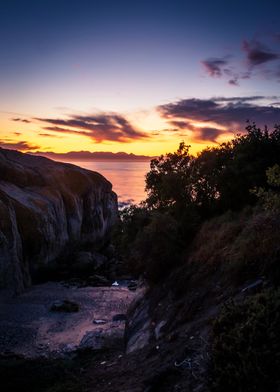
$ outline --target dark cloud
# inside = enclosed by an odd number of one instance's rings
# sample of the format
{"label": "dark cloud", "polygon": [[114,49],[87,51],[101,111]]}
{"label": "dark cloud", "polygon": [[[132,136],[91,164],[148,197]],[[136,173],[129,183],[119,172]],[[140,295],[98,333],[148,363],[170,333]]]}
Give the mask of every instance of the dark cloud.
{"label": "dark cloud", "polygon": [[237,86],[239,85],[238,78],[239,77],[235,77],[235,78],[229,80],[228,82],[230,85]]}
{"label": "dark cloud", "polygon": [[72,115],[67,119],[37,118],[35,119],[52,125],[51,127],[45,127],[44,129],[51,131],[66,133],[72,133],[88,137],[96,142],[109,141],[128,142],[137,139],[147,138],[147,135],[133,127],[127,119],[121,115],[114,113],[104,113],[106,114],[101,114],[85,116],[79,115]]}
{"label": "dark cloud", "polygon": [[[179,121],[175,121],[169,120],[169,123],[173,125],[177,124],[178,128],[170,129],[168,128],[161,131],[171,131],[175,133],[176,132],[178,136],[183,137],[190,136],[189,130],[190,132],[191,130],[191,135],[193,140],[198,141],[202,140],[207,141],[216,142],[217,137],[222,133],[224,133],[224,131],[213,127],[199,127],[195,126],[190,122]],[[187,132],[181,132],[185,130]]]}
{"label": "dark cloud", "polygon": [[[193,131],[195,138],[197,131],[201,133],[197,135],[203,140],[215,140],[219,134],[228,133],[228,131],[233,132],[237,130],[243,130],[247,120],[256,122],[260,126],[266,125],[273,126],[280,123],[280,108],[271,105],[256,105],[253,101],[267,98],[268,97],[257,96],[253,97],[237,97],[225,98],[219,97],[206,100],[191,98],[159,106],[158,111],[172,126],[176,121],[177,125],[185,123],[187,128]],[[200,122],[200,128],[194,127],[196,122]],[[214,128],[211,123],[217,124],[217,128]],[[219,130],[220,127],[226,130]]]}
{"label": "dark cloud", "polygon": [[238,102],[242,103],[254,101],[265,100],[272,100],[279,99],[279,96],[269,96],[258,95],[254,96],[248,96],[242,97],[238,96],[228,97],[213,97],[212,99],[216,102]]}
{"label": "dark cloud", "polygon": [[243,50],[245,51],[247,58],[248,63],[250,67],[254,67],[271,61],[275,60],[279,58],[279,54],[275,53],[271,51],[259,42],[257,41],[250,41],[250,42],[245,40],[243,43]]}
{"label": "dark cloud", "polygon": [[228,60],[219,58],[209,58],[211,59],[202,60],[201,62],[209,76],[214,77],[218,77],[218,78],[222,76],[224,72],[224,67],[228,64]]}
{"label": "dark cloud", "polygon": [[185,121],[179,120],[172,120],[174,121],[170,121],[170,124],[180,129],[184,129],[189,128],[187,127],[191,124],[190,123]]}
{"label": "dark cloud", "polygon": [[216,142],[217,137],[223,133],[224,132],[219,129],[210,127],[202,127],[204,128],[199,128],[197,136],[194,132],[195,139],[207,141]]}
{"label": "dark cloud", "polygon": [[18,122],[29,123],[32,121],[26,119],[20,118],[12,118],[12,121]]}
{"label": "dark cloud", "polygon": [[230,85],[237,86],[239,85],[239,81],[240,75],[237,74],[232,68],[229,63],[229,58],[232,56],[227,56],[223,58],[211,58],[204,60],[201,61],[202,65],[203,65],[206,72],[210,77],[217,78],[225,77],[229,78],[228,82]]}
{"label": "dark cloud", "polygon": [[43,127],[44,130],[61,133],[72,134],[88,136],[90,137],[91,136],[89,132],[78,130],[66,128],[61,127],[57,126],[52,126],[50,127]]}
{"label": "dark cloud", "polygon": [[[264,77],[267,79],[275,79],[279,81],[279,72],[276,71],[274,65],[267,69],[266,64],[276,60],[280,59],[279,51],[271,49],[257,40],[243,40],[242,47],[243,55],[245,52],[246,58],[246,62],[240,63],[232,61],[233,57],[231,54],[224,57],[211,58],[201,61],[207,73],[210,77],[222,78],[220,77],[226,78],[229,85],[234,86],[239,86],[240,81],[243,80],[258,76]],[[279,40],[279,34],[274,34],[274,41]],[[275,48],[275,43],[270,42]]]}
{"label": "dark cloud", "polygon": [[30,151],[37,150],[41,147],[39,145],[35,145],[26,141],[22,141],[16,142],[4,140],[0,140],[0,147],[8,149],[10,149],[22,151]]}
{"label": "dark cloud", "polygon": [[48,137],[56,138],[60,138],[62,136],[55,135],[57,134],[43,133],[39,133],[39,136]]}

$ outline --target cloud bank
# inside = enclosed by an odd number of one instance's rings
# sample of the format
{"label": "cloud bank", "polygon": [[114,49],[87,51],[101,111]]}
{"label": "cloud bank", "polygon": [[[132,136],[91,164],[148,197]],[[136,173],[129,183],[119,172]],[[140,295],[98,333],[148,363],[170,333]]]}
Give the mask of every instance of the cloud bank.
{"label": "cloud bank", "polygon": [[31,143],[27,141],[20,141],[16,142],[7,140],[1,140],[0,138],[0,147],[2,148],[15,150],[24,151],[22,152],[28,151],[32,151],[37,150],[41,147],[38,145],[36,145]]}
{"label": "cloud bank", "polygon": [[79,135],[88,137],[98,144],[104,141],[110,141],[127,143],[139,139],[143,139],[148,137],[148,135],[138,130],[122,115],[114,113],[104,113],[106,114],[84,115],[77,115],[73,114],[66,119],[38,118],[35,119],[48,125],[43,128],[46,130],[58,133],[66,133]]}
{"label": "cloud bank", "polygon": [[251,96],[247,97],[228,97],[226,98],[220,97],[209,99],[198,99],[194,98],[181,100],[158,106],[157,109],[161,116],[168,121],[170,125],[175,126],[179,129],[184,129],[192,132],[191,134],[194,139],[200,141],[210,141],[215,142],[219,136],[233,132],[244,130],[247,121],[254,121],[260,126],[266,125],[272,127],[277,123],[280,124],[280,108],[272,105],[256,105],[256,101],[268,98],[261,96]]}

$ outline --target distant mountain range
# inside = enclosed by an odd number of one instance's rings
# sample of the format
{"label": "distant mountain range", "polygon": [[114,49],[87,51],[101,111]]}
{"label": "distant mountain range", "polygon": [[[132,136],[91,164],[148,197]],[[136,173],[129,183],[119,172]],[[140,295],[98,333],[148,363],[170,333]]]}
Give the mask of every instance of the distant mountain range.
{"label": "distant mountain range", "polygon": [[130,153],[130,154],[123,152],[119,152],[115,153],[111,152],[100,152],[78,151],[73,151],[65,153],[45,152],[38,151],[30,154],[44,156],[54,160],[73,161],[85,161],[108,160],[119,160],[128,161],[132,160],[137,161],[149,161],[154,158],[153,156],[137,155]]}

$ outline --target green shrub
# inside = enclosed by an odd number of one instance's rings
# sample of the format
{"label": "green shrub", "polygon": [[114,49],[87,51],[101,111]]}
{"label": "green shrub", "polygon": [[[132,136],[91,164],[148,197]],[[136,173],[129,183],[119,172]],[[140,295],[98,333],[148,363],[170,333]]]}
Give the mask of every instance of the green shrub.
{"label": "green shrub", "polygon": [[280,290],[269,290],[250,298],[240,304],[230,303],[223,308],[219,317],[214,323],[213,330],[213,342],[212,361],[210,369],[211,376],[210,383],[210,389],[214,392],[235,392],[266,391],[273,392],[279,391],[280,385]]}
{"label": "green shrub", "polygon": [[266,189],[262,187],[253,189],[252,193],[256,195],[264,209],[268,211],[272,211],[279,212],[280,210],[280,166],[277,164],[267,169],[266,173],[267,177],[267,183],[270,188]]}

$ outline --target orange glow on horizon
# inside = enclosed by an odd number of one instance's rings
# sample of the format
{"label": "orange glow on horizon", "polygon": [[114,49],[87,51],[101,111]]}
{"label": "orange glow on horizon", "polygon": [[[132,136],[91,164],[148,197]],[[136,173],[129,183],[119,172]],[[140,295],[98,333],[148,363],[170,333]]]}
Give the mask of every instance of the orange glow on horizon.
{"label": "orange glow on horizon", "polygon": [[[185,141],[186,144],[191,145],[191,153],[196,154],[200,151],[208,146],[214,146],[216,143],[205,140],[198,140],[192,137],[192,130],[183,130],[176,132],[172,129],[166,121],[160,117],[156,111],[152,110],[148,112],[142,111],[128,114],[127,117],[132,124],[136,124],[136,128],[147,134],[148,138],[132,140],[129,142],[105,141],[98,143],[85,135],[76,135],[72,133],[61,133],[44,129],[44,125],[35,120],[29,122],[13,121],[15,115],[9,114],[1,115],[0,128],[0,141],[5,148],[5,143],[9,145],[15,144],[15,148],[25,152],[29,151],[36,152],[34,151],[64,153],[72,151],[109,152],[119,152],[132,153],[138,155],[156,156],[170,152],[176,151],[181,141]],[[231,133],[226,134],[226,128],[210,122],[207,126],[212,126],[225,131],[225,133],[218,138],[220,143],[232,137]],[[206,126],[205,123],[197,122],[193,121],[192,126],[198,129]],[[25,148],[16,148],[16,144],[23,141],[27,143]]]}

